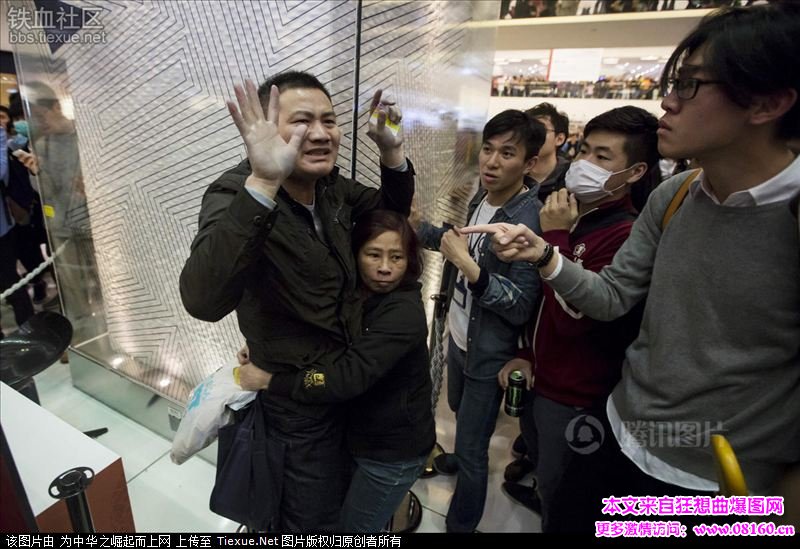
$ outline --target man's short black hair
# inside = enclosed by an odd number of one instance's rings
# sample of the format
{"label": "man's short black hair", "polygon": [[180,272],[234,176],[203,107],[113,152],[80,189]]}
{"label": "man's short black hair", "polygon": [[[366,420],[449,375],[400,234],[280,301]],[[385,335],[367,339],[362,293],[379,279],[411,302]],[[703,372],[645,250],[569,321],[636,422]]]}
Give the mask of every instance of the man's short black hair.
{"label": "man's short black hair", "polygon": [[661,181],[659,164],[660,156],[658,149],[658,119],[651,113],[641,108],[630,106],[623,106],[603,113],[590,120],[586,125],[583,132],[584,138],[588,138],[593,131],[603,130],[624,136],[624,151],[626,155],[628,167],[640,162],[646,163],[648,168],[647,173],[631,188],[631,197],[635,207],[641,211],[650,193]]}
{"label": "man's short black hair", "polygon": [[511,132],[513,137],[525,147],[525,161],[537,155],[546,138],[546,128],[542,123],[520,110],[509,109],[494,116],[484,127],[482,138],[484,143],[496,136]]}
{"label": "man's short black hair", "polygon": [[623,135],[625,139],[624,151],[627,157],[629,166],[639,162],[645,162],[649,168],[656,166],[660,158],[658,150],[658,119],[651,113],[638,107],[628,106],[623,106],[605,112],[590,120],[586,125],[583,132],[584,138],[588,138],[593,131],[603,130]]}
{"label": "man's short black hair", "polygon": [[[669,78],[675,78],[683,61],[701,47],[706,46],[703,63],[710,78],[721,81],[721,87],[729,98],[742,107],[750,106],[755,95],[765,95],[787,89],[795,89],[800,95],[800,72],[797,68],[800,55],[800,2],[780,2],[743,8],[724,8],[711,13],[678,45],[665,66],[661,81],[662,93],[666,92]],[[800,138],[800,99],[782,118],[778,126],[778,137],[782,139]]]}
{"label": "man's short black hair", "polygon": [[275,74],[262,83],[258,89],[258,95],[263,108],[266,110],[269,102],[271,86],[276,85],[280,92],[291,89],[317,89],[321,91],[331,100],[331,96],[326,87],[314,76],[308,73],[300,71],[288,71]]}
{"label": "man's short black hair", "polygon": [[525,111],[527,114],[535,118],[546,117],[551,121],[556,135],[560,134],[564,134],[565,138],[569,135],[569,117],[563,112],[559,112],[553,104],[547,102],[543,102]]}
{"label": "man's short black hair", "polygon": [[10,117],[14,120],[18,120],[24,118],[23,106],[22,105],[21,97],[19,93],[13,93],[9,95],[9,106],[8,108]]}

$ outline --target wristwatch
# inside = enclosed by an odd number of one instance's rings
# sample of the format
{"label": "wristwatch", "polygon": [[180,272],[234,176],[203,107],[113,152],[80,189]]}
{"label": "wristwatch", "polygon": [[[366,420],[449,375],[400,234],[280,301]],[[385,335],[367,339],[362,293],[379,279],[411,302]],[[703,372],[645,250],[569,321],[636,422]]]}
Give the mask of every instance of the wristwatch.
{"label": "wristwatch", "polygon": [[529,262],[531,264],[538,269],[545,267],[551,260],[554,254],[554,247],[550,243],[546,243],[545,249],[543,253],[538,260]]}

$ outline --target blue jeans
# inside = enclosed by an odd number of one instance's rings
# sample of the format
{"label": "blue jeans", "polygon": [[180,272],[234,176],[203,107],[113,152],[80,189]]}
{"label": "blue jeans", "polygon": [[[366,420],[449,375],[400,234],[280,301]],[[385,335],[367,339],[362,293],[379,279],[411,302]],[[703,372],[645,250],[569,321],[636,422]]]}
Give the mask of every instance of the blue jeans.
{"label": "blue jeans", "polygon": [[424,455],[410,460],[397,462],[384,462],[363,458],[354,458],[357,466],[342,508],[338,531],[350,533],[371,533],[383,531],[385,527],[408,491],[421,473],[428,456]]}
{"label": "blue jeans", "polygon": [[487,379],[474,379],[465,375],[466,353],[457,347],[450,338],[447,358],[448,368],[448,403],[456,415],[455,457],[458,466],[457,481],[446,519],[447,532],[473,532],[482,518],[486,498],[488,479],[488,450],[491,437],[495,429],[499,409],[503,394],[495,375]]}

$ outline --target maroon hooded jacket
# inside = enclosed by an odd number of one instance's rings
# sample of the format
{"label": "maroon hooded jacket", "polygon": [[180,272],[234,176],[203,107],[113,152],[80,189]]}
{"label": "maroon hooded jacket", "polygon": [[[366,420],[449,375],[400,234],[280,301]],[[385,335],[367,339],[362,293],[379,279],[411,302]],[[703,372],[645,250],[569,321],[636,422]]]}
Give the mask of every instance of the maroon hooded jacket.
{"label": "maroon hooded jacket", "polygon": [[[534,353],[525,357],[534,364],[534,392],[546,398],[567,405],[583,407],[602,406],[620,378],[625,349],[638,336],[644,301],[623,317],[612,322],[600,322],[587,317],[558,296],[549,285],[543,283],[543,297],[533,331]],[[636,216],[630,197],[604,205],[582,216],[573,231],[555,230],[543,233],[543,238],[558,249],[565,258],[582,263],[584,268],[597,272],[612,261],[614,255],[628,237]]]}

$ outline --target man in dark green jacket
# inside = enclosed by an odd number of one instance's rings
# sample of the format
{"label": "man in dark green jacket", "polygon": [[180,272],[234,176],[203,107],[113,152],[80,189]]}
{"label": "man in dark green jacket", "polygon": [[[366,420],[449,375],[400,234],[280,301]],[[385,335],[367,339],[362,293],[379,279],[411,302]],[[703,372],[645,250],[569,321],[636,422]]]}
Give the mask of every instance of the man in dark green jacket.
{"label": "man in dark green jacket", "polygon": [[[294,371],[316,362],[329,362],[344,351],[359,331],[360,311],[356,291],[357,271],[350,247],[350,231],[358,216],[371,209],[384,208],[408,214],[414,189],[413,168],[404,155],[399,110],[378,91],[372,101],[369,133],[381,153],[381,189],[367,187],[340,175],[335,165],[341,135],[328,91],[314,76],[299,72],[287,72],[271,77],[257,90],[252,81],[235,88],[238,105],[228,102],[229,111],[247,146],[248,159],[219,177],[205,192],[199,218],[199,229],[180,279],[181,298],[190,315],[213,323],[235,310],[253,363],[268,372]],[[288,532],[328,530],[335,526],[347,479],[342,440],[341,412],[333,405],[300,404],[283,397],[263,393],[272,451],[282,453],[284,466],[280,506],[272,512],[271,530]]]}

